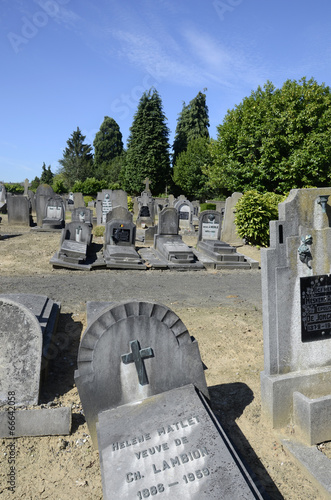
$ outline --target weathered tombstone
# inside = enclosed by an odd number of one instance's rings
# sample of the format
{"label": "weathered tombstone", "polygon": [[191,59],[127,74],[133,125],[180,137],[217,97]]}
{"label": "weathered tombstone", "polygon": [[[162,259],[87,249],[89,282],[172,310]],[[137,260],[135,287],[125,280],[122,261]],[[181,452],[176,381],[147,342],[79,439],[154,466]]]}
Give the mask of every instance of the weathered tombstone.
{"label": "weathered tombstone", "polygon": [[[262,405],[265,413],[274,428],[281,428],[294,421],[295,434],[302,437],[308,444],[330,440],[331,436],[330,412],[331,404],[331,283],[330,275],[331,261],[331,208],[327,201],[331,192],[330,188],[292,190],[285,201],[279,205],[279,220],[270,223],[270,248],[261,250],[264,347],[264,370],[261,374]],[[319,418],[313,418],[318,408]]]}
{"label": "weathered tombstone", "polygon": [[36,193],[36,206],[37,226],[41,227],[45,216],[45,213],[46,203],[49,197],[55,196],[55,194],[52,188],[52,187],[47,184],[42,184],[37,188]]}
{"label": "weathered tombstone", "polygon": [[82,207],[75,208],[72,212],[71,217],[71,221],[74,222],[78,222],[87,224],[91,226],[92,228],[93,224],[93,211],[85,206],[80,206]]}
{"label": "weathered tombstone", "polygon": [[29,180],[26,178],[24,182],[24,196],[28,196],[29,184]]}
{"label": "weathered tombstone", "polygon": [[127,199],[127,193],[122,190],[107,190],[103,189],[101,193],[98,193],[97,198],[96,204],[97,220],[97,225],[105,225],[108,213],[115,207],[120,206],[127,209],[128,208]]}
{"label": "weathered tombstone", "polygon": [[[38,435],[69,434],[71,425],[71,408],[59,408],[55,410],[43,409],[24,410],[19,408],[27,406],[36,406],[38,402],[42,373],[47,374],[48,361],[52,356],[53,344],[53,337],[56,327],[60,306],[44,296],[25,294],[0,295],[0,437],[12,437]],[[8,427],[8,421],[9,410],[14,417],[14,428]]]}
{"label": "weathered tombstone", "polygon": [[71,191],[67,197],[65,197],[65,207],[66,211],[72,211],[74,208],[74,200],[75,194],[72,192]]}
{"label": "weathered tombstone", "polygon": [[174,207],[175,202],[175,198],[174,195],[171,194],[168,196],[169,204],[168,206],[170,207]]}
{"label": "weathered tombstone", "polygon": [[78,355],[78,369],[75,373],[75,379],[94,446],[99,449],[104,499],[146,498],[161,493],[163,498],[206,499],[262,498],[209,407],[206,399],[208,392],[197,342],[191,338],[185,326],[175,313],[165,306],[155,303],[136,301],[130,301],[119,304],[99,304],[100,313],[95,313],[92,319],[88,317],[88,326],[82,337]]}
{"label": "weathered tombstone", "polygon": [[115,207],[107,216],[106,226],[104,236],[104,257],[107,268],[128,269],[146,269],[145,265],[135,249],[136,227],[133,222],[133,215],[125,207]]}
{"label": "weathered tombstone", "polygon": [[154,248],[144,248],[140,249],[140,253],[144,259],[154,268],[169,268],[179,270],[196,270],[203,269],[203,265],[198,260],[192,249],[185,244],[182,240],[182,236],[178,234],[179,227],[178,224],[178,214],[176,208],[168,207],[162,210],[159,215],[158,230],[154,237]]}
{"label": "weathered tombstone", "polygon": [[87,259],[90,245],[91,245],[92,235],[92,225],[79,221],[74,221],[66,224],[61,233],[60,248],[50,260],[50,263],[55,267],[62,267],[74,269],[89,270],[92,268],[91,262]]}
{"label": "weathered tombstone", "polygon": [[62,229],[65,224],[65,210],[63,201],[61,196],[55,195],[50,197],[46,200],[45,207],[45,215],[42,221],[42,229],[47,230],[55,230]]}
{"label": "weathered tombstone", "polygon": [[82,207],[85,207],[84,197],[82,193],[81,192],[78,192],[74,193],[74,209]]}
{"label": "weathered tombstone", "polygon": [[242,196],[242,193],[236,192],[226,199],[224,213],[224,217],[222,227],[221,237],[222,241],[226,242],[234,246],[239,246],[243,245],[243,239],[239,237],[236,231],[235,218],[235,206],[236,204]]}
{"label": "weathered tombstone", "polygon": [[229,269],[242,268],[250,269],[251,268],[259,268],[259,263],[237,252],[236,248],[220,240],[220,237],[223,217],[221,213],[213,210],[207,210],[200,213],[199,222],[198,240],[196,252],[201,262],[208,268],[220,269],[225,268]]}
{"label": "weathered tombstone", "polygon": [[23,225],[30,226],[32,223],[31,209],[31,205],[29,199],[22,195],[13,195],[10,193],[8,193],[7,197],[7,201],[8,223],[11,225]]}
{"label": "weathered tombstone", "polygon": [[4,184],[2,183],[0,183],[0,210],[2,207],[6,202],[6,189]]}
{"label": "weathered tombstone", "polygon": [[194,211],[192,203],[188,200],[185,197],[181,196],[178,201],[175,202],[174,206],[178,212],[179,224],[179,229],[186,229],[194,232],[193,221],[193,213]]}
{"label": "weathered tombstone", "polygon": [[153,226],[155,221],[155,201],[152,195],[149,187],[150,183],[149,179],[147,177],[144,182],[145,184],[145,190],[141,194],[141,196],[137,198],[138,206],[138,216],[136,222],[138,228],[142,227],[146,227]]}

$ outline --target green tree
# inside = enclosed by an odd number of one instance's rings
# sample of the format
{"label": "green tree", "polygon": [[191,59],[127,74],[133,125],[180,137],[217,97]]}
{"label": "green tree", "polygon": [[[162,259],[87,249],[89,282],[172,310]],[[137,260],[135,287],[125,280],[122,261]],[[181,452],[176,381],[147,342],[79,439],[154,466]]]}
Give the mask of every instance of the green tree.
{"label": "green tree", "polygon": [[330,88],[324,85],[318,85],[314,79],[307,80],[303,77],[299,82],[287,80],[280,89],[276,89],[271,82],[267,82],[263,88],[260,87],[233,109],[229,110],[223,122],[218,128],[218,136],[217,141],[212,142],[211,151],[213,162],[204,169],[209,178],[209,184],[231,192],[255,189],[261,192],[272,191],[283,193],[293,188],[300,188],[307,185],[325,186],[330,185],[331,141],[331,99]]}
{"label": "green tree", "polygon": [[51,171],[51,166],[49,165],[46,170],[46,166],[45,161],[42,166],[42,173],[40,179],[40,183],[43,184],[47,184],[51,185],[53,181],[54,175]]}
{"label": "green tree", "polygon": [[120,168],[122,165],[123,161],[119,160],[113,162],[120,157],[121,159],[123,152],[123,146],[122,135],[119,126],[116,121],[112,118],[105,116],[103,122],[100,127],[100,129],[97,133],[93,142],[94,150],[94,158],[95,176],[99,179],[105,179],[112,182],[116,182],[118,178]]}
{"label": "green tree", "polygon": [[40,183],[40,178],[36,176],[31,182],[30,189],[35,192],[40,184],[41,182]]}
{"label": "green tree", "polygon": [[67,142],[67,146],[63,153],[63,158],[59,160],[61,167],[58,172],[63,174],[66,183],[70,189],[77,180],[83,181],[88,177],[93,177],[93,160],[92,147],[89,145],[84,143],[85,137],[77,126],[77,130],[73,132]]}
{"label": "green tree", "polygon": [[52,187],[55,193],[60,194],[67,193],[69,189],[68,188],[66,185],[64,175],[62,174],[58,174],[53,177]]}
{"label": "green tree", "polygon": [[195,98],[190,101],[187,106],[184,101],[182,110],[178,117],[173,146],[173,152],[172,163],[175,165],[177,157],[181,152],[186,151],[188,145],[190,141],[199,137],[209,137],[209,133],[208,129],[209,125],[209,121],[208,108],[206,104],[206,95],[200,91]]}
{"label": "green tree", "polygon": [[150,179],[153,192],[156,195],[164,192],[170,181],[169,134],[169,130],[166,124],[166,118],[163,112],[161,97],[154,88],[143,94],[139,102],[137,111],[134,117],[129,136],[125,162],[125,169],[122,176],[124,187],[131,194],[139,194],[143,189],[143,182],[146,177]]}
{"label": "green tree", "polygon": [[210,188],[207,187],[208,178],[202,171],[202,167],[211,163],[211,156],[209,148],[209,139],[205,137],[199,137],[194,139],[193,139],[188,143],[187,150],[180,153],[173,170],[173,179],[175,184],[179,186],[184,194],[188,197],[192,197],[198,199],[203,200],[210,195]]}

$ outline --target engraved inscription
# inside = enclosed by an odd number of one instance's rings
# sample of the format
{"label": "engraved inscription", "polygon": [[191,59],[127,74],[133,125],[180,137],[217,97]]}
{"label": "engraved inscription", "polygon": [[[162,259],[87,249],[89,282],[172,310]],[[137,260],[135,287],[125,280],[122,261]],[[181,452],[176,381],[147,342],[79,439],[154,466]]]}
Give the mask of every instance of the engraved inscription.
{"label": "engraved inscription", "polygon": [[[131,448],[133,468],[126,472],[123,478],[127,485],[143,485],[136,494],[140,499],[169,491],[170,487],[177,492],[181,491],[176,488],[189,487],[192,482],[203,480],[212,473],[204,460],[210,455],[208,447],[203,444],[190,443],[190,430],[201,423],[198,416],[192,415],[155,429],[148,433],[138,435],[120,442],[114,442],[111,447],[112,452],[120,452]],[[174,480],[173,472],[179,468],[184,471]],[[151,477],[155,477],[155,483],[153,484]],[[168,440],[160,443],[161,438]],[[151,439],[152,445],[147,445]],[[152,483],[147,483],[149,477]],[[135,445],[140,445],[138,449]],[[146,443],[145,447],[141,446]]]}
{"label": "engraved inscription", "polygon": [[331,338],[331,275],[320,275],[318,276],[300,278],[301,308],[302,342],[319,340],[323,340]]}

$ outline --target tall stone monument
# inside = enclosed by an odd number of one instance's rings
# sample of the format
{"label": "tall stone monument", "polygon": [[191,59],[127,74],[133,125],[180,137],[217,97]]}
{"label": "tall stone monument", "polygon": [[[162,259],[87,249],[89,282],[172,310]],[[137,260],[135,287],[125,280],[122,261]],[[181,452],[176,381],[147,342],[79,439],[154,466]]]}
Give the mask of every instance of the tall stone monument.
{"label": "tall stone monument", "polygon": [[[270,223],[270,248],[261,250],[264,347],[264,370],[261,374],[261,385],[263,409],[274,428],[282,428],[294,421],[296,435],[302,435],[303,439],[310,444],[331,439],[330,410],[331,406],[331,208],[328,200],[331,193],[331,188],[292,190],[285,202],[279,204],[279,220]],[[313,418],[318,407],[319,418]]]}

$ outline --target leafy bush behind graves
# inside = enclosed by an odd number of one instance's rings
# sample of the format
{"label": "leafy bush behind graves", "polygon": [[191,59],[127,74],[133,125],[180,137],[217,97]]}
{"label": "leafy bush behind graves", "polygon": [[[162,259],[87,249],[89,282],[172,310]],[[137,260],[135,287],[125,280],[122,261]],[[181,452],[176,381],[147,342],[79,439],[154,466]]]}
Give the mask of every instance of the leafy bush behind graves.
{"label": "leafy bush behind graves", "polygon": [[24,186],[18,183],[8,184],[10,183],[5,183],[4,186],[5,184],[6,191],[11,193],[14,194],[23,194],[24,192]]}
{"label": "leafy bush behind graves", "polygon": [[285,196],[269,192],[262,194],[255,190],[248,191],[240,198],[235,207],[235,220],[237,232],[240,237],[245,239],[248,244],[265,247],[269,246],[269,222],[272,220],[278,220],[278,204],[285,200]]}
{"label": "leafy bush behind graves", "polygon": [[96,196],[98,192],[102,191],[104,189],[110,189],[114,190],[121,189],[120,185],[117,183],[110,183],[105,180],[98,180],[95,178],[88,177],[85,181],[76,181],[72,189],[73,192],[80,192],[87,196]]}
{"label": "leafy bush behind graves", "polygon": [[91,201],[95,201],[94,197],[90,196],[84,196],[84,202],[86,207],[88,207],[88,203]]}
{"label": "leafy bush behind graves", "polygon": [[200,206],[200,212],[207,210],[216,210],[216,204],[210,203],[201,203]]}

